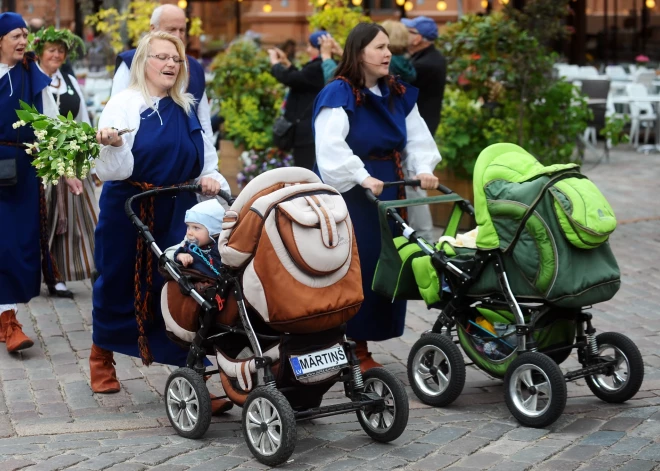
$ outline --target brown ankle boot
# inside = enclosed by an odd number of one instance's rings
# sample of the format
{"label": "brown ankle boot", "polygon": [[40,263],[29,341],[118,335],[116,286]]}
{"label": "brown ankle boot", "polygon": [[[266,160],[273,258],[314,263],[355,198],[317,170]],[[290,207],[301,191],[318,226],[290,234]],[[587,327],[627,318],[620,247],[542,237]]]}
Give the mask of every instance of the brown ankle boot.
{"label": "brown ankle boot", "polygon": [[233,402],[227,399],[222,399],[218,398],[212,394],[210,394],[211,399],[212,415],[217,416],[221,415],[233,408]]}
{"label": "brown ankle boot", "polygon": [[120,388],[120,384],[116,376],[116,372],[114,365],[113,352],[101,348],[93,344],[89,359],[90,366],[91,386],[93,392],[106,394],[119,392]]}
{"label": "brown ankle boot", "polygon": [[28,348],[33,346],[34,342],[25,335],[22,330],[22,326],[18,321],[16,317],[16,312],[13,310],[4,311],[0,316],[0,324],[3,328],[7,351],[11,353]]}
{"label": "brown ankle boot", "polygon": [[373,360],[372,355],[368,350],[367,343],[366,341],[355,341],[356,345],[355,352],[357,357],[360,362],[360,368],[362,373],[364,373],[368,370],[372,368],[382,367],[382,365]]}
{"label": "brown ankle boot", "polygon": [[6,336],[5,334],[8,326],[6,320],[5,322],[6,316],[0,315],[0,342],[5,342],[6,340]]}

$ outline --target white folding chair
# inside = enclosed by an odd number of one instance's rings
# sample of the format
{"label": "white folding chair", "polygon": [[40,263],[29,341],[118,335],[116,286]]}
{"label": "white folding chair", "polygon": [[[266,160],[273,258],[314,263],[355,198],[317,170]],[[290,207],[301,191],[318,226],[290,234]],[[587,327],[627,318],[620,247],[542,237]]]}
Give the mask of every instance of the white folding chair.
{"label": "white folding chair", "polygon": [[596,78],[600,75],[597,68],[593,66],[581,66],[579,67],[578,76],[581,78]]}
{"label": "white folding chair", "polygon": [[641,126],[645,128],[644,143],[647,144],[649,133],[655,123],[657,116],[653,105],[649,102],[634,100],[637,98],[644,98],[649,95],[647,87],[640,83],[631,83],[626,86],[626,94],[631,98],[630,105],[631,123],[630,136],[630,140],[636,148],[639,143],[639,135]]}
{"label": "white folding chair", "polygon": [[618,65],[608,65],[605,69],[605,73],[610,79],[615,80],[625,80],[629,79],[629,75],[628,75],[623,67]]}

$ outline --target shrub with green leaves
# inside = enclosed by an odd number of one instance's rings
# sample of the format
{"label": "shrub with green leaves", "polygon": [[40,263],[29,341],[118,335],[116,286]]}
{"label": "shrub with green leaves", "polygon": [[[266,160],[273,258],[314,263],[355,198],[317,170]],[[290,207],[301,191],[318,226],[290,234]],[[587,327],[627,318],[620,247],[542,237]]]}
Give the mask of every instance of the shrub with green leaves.
{"label": "shrub with green leaves", "polygon": [[21,110],[15,110],[19,120],[13,124],[14,129],[29,124],[34,130],[36,140],[35,144],[27,144],[26,153],[35,157],[31,164],[36,168],[38,176],[42,178],[44,184],[50,183],[57,185],[61,177],[77,177],[81,179],[86,178],[100,152],[100,146],[96,140],[96,130],[88,124],[76,122],[70,112],[67,117],[61,115],[56,118],[48,117],[38,112],[36,108],[20,101]]}
{"label": "shrub with green leaves", "polygon": [[278,115],[284,99],[284,87],[270,73],[271,67],[267,53],[259,48],[252,40],[242,40],[234,43],[223,53],[217,55],[212,64],[215,75],[209,87],[211,96],[218,99],[220,103],[220,115],[225,119],[224,128],[226,138],[232,140],[237,147],[242,144],[248,149],[265,149],[272,144],[272,127]]}
{"label": "shrub with green leaves", "polygon": [[438,42],[448,60],[448,86],[440,124],[436,137],[444,161],[442,165],[467,178],[471,177],[475,161],[482,149],[495,142],[514,142],[533,154],[545,165],[571,161],[577,142],[577,136],[583,133],[592,115],[584,96],[580,95],[573,85],[553,77],[552,68],[558,57],[540,43],[534,35],[522,29],[516,19],[501,13],[494,13],[486,16],[465,15],[459,21],[448,26]]}

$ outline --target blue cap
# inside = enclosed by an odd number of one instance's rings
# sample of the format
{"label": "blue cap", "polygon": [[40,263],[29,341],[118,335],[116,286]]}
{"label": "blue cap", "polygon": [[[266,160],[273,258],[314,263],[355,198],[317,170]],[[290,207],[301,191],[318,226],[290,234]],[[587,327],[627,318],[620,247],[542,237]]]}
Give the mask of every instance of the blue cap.
{"label": "blue cap", "polygon": [[420,16],[412,19],[404,18],[400,20],[407,28],[416,30],[423,38],[429,41],[434,41],[438,36],[438,29],[437,25],[434,20],[428,17],[424,16]]}
{"label": "blue cap", "polygon": [[327,35],[330,35],[330,33],[326,31],[316,31],[309,36],[309,43],[315,48],[320,49],[320,38]]}
{"label": "blue cap", "polygon": [[208,231],[210,236],[218,235],[222,230],[222,224],[225,213],[225,210],[217,200],[211,199],[197,204],[190,209],[186,211],[185,218],[185,223],[195,223],[204,226]]}
{"label": "blue cap", "polygon": [[27,28],[26,23],[22,16],[16,13],[10,12],[6,12],[1,14],[0,15],[0,36],[3,36],[12,31],[18,28]]}

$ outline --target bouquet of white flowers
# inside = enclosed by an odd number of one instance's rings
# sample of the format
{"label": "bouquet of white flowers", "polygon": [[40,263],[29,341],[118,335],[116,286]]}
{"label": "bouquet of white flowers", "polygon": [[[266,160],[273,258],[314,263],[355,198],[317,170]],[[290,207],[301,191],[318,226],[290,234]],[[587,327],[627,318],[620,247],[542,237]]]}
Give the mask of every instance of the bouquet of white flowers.
{"label": "bouquet of white flowers", "polygon": [[14,129],[29,124],[35,131],[36,143],[27,145],[26,153],[35,157],[31,164],[36,168],[38,176],[42,178],[44,184],[50,183],[57,185],[60,177],[76,178],[85,179],[94,164],[94,159],[98,157],[101,147],[96,140],[96,130],[88,124],[76,122],[70,112],[67,117],[61,115],[56,118],[51,118],[38,112],[35,107],[20,101],[21,109],[16,111],[19,121],[13,124]]}

